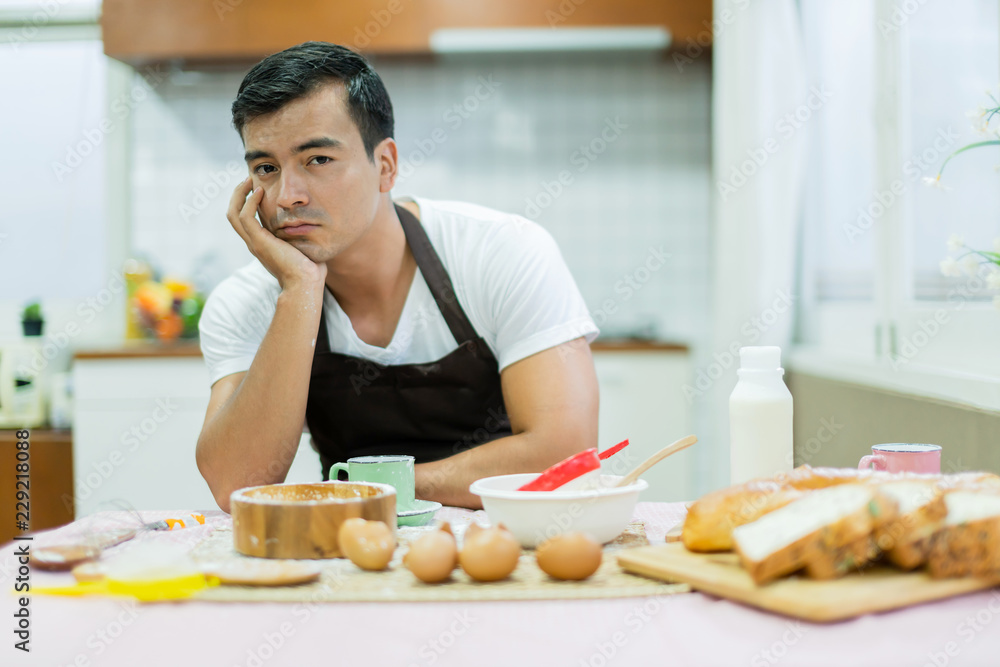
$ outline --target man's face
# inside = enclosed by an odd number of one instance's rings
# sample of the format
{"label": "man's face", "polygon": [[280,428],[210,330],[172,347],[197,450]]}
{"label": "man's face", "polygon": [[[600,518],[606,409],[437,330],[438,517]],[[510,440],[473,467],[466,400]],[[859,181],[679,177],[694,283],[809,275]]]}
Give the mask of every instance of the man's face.
{"label": "man's face", "polygon": [[359,130],[348,114],[344,86],[339,83],[330,83],[274,112],[251,120],[242,129],[248,164],[254,187],[262,186],[264,191],[258,211],[262,224],[279,238],[292,244],[315,262],[325,262],[335,257],[364,235],[374,219],[384,178],[384,161],[380,157],[390,139],[386,139],[375,148],[375,164],[367,157]]}

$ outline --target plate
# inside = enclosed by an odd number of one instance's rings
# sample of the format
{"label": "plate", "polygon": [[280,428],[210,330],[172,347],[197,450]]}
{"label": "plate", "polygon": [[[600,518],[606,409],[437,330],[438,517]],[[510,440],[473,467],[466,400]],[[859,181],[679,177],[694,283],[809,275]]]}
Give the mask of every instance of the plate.
{"label": "plate", "polygon": [[222,584],[250,586],[280,586],[304,583],[314,581],[319,578],[321,571],[319,564],[285,560],[240,559],[223,563],[206,564],[201,567],[205,574],[217,577]]}
{"label": "plate", "polygon": [[413,509],[397,512],[398,526],[420,526],[428,524],[433,518],[435,514],[442,506],[440,502],[415,499]]}

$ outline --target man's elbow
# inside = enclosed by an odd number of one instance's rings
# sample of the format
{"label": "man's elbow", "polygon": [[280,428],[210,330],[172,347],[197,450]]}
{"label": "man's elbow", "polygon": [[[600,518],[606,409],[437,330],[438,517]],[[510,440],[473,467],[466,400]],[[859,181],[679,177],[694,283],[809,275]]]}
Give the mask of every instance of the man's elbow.
{"label": "man's elbow", "polygon": [[203,437],[200,437],[196,448],[196,463],[200,473],[205,480],[218,506],[225,512],[230,513],[230,495],[235,489],[223,479],[223,475],[215,470],[211,458],[208,454],[208,448]]}
{"label": "man's elbow", "polygon": [[220,509],[227,514],[231,514],[230,505],[230,501],[229,497],[216,496],[215,499]]}
{"label": "man's elbow", "polygon": [[230,513],[230,499],[232,494],[236,489],[229,486],[230,485],[219,484],[213,485],[210,481],[209,487],[217,504],[221,510],[227,513]]}

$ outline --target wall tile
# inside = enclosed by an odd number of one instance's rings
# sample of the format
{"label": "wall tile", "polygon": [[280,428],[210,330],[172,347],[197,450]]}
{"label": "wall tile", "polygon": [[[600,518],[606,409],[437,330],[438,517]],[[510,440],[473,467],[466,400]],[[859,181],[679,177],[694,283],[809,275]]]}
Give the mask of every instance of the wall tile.
{"label": "wall tile", "polygon": [[[644,330],[672,339],[694,341],[707,330],[710,182],[710,62],[697,62],[678,72],[668,60],[644,56],[562,56],[533,59],[518,57],[443,58],[433,62],[375,61],[394,101],[402,173],[393,194],[469,201],[531,217],[554,234],[587,302],[607,334]],[[224,218],[230,192],[245,172],[240,141],[230,124],[229,107],[243,75],[231,73],[179,73],[157,87],[151,100],[135,109],[133,171],[133,248],[166,272],[197,276],[210,286],[251,258]],[[660,247],[671,255],[663,267],[649,273],[644,265]],[[444,142],[432,139],[437,128],[444,132]],[[558,185],[560,172],[571,182]],[[614,315],[603,309],[611,299]]]}

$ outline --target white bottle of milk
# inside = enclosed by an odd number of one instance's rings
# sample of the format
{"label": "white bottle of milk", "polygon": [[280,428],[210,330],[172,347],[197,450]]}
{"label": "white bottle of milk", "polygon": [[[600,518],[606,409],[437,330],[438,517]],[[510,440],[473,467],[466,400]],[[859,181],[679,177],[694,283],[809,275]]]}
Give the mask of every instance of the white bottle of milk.
{"label": "white bottle of milk", "polygon": [[780,364],[781,350],[776,345],[740,348],[741,367],[738,371],[739,380],[730,398],[729,410],[730,424],[730,446],[731,484],[739,484],[754,478],[771,477],[778,473],[791,470],[793,458],[793,399],[782,378],[784,372]]}

